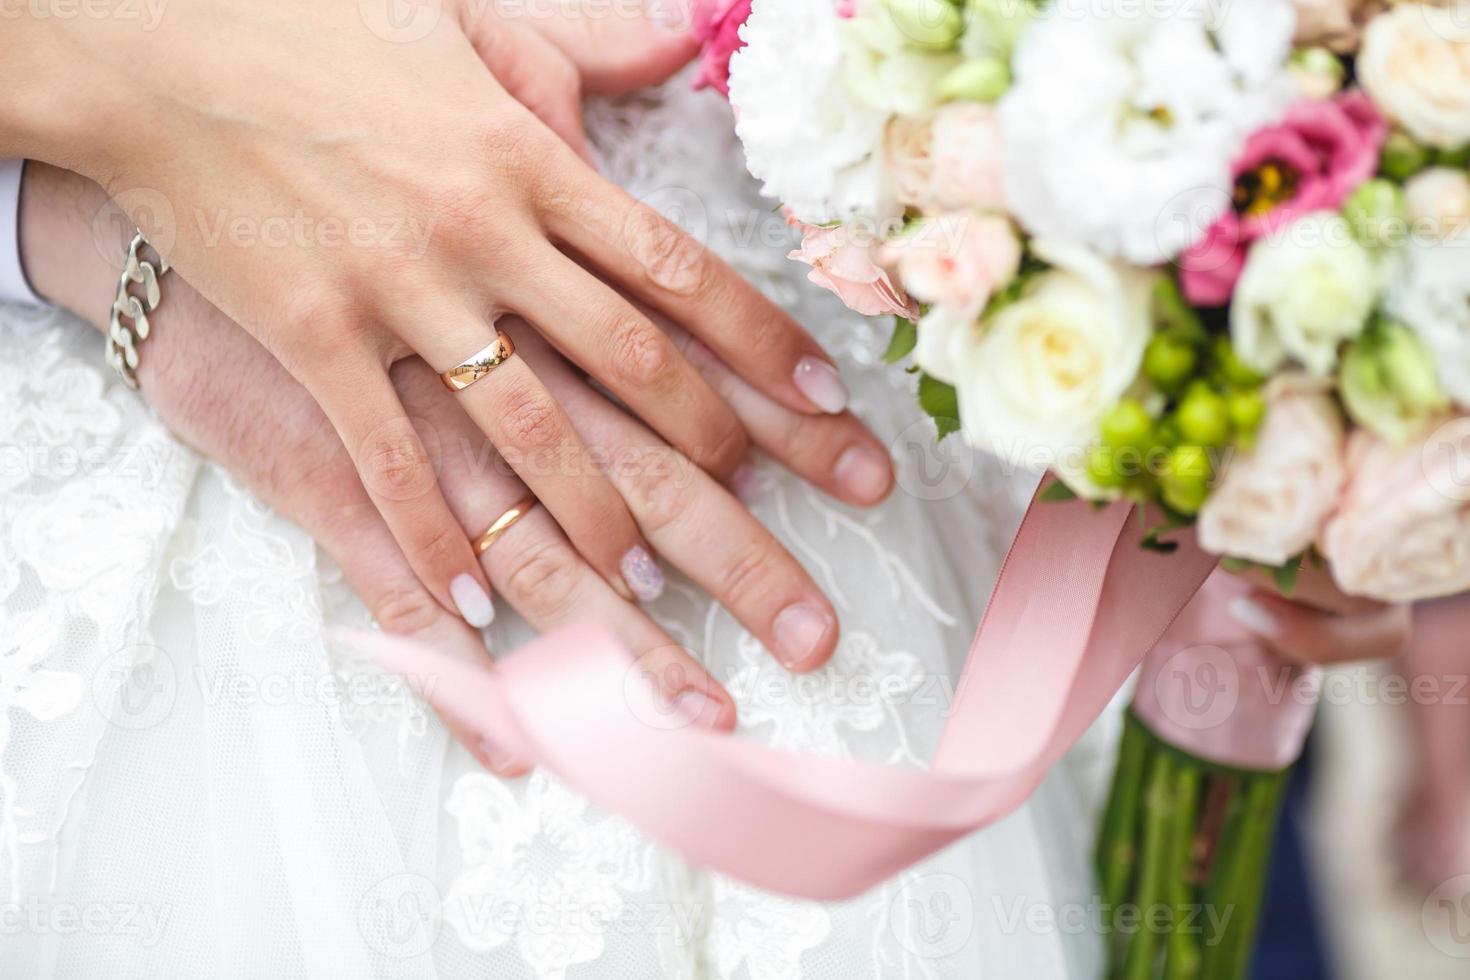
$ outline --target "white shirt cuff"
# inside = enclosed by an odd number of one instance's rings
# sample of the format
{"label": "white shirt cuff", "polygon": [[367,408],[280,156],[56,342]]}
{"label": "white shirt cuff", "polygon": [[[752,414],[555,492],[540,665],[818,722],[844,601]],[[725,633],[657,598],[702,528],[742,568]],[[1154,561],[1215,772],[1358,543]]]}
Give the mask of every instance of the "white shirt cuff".
{"label": "white shirt cuff", "polygon": [[19,221],[20,187],[24,161],[0,160],[0,302],[18,302],[41,306],[47,305],[31,288],[26,278],[21,264],[19,240]]}

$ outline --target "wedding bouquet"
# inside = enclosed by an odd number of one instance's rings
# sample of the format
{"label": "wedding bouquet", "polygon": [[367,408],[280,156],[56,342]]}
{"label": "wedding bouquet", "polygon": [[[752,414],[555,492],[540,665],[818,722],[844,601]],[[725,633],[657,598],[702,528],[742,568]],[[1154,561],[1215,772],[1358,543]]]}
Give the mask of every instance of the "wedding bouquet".
{"label": "wedding bouquet", "polygon": [[780,0],[716,0],[697,8],[697,25],[708,41],[702,80],[728,90],[750,169],[803,236],[794,257],[857,312],[898,318],[888,358],[917,366],[919,399],[940,427],[1017,466],[1050,469],[1066,494],[1158,504],[1169,527],[1193,523],[1207,551],[1276,569],[1285,583],[1304,558],[1327,561],[1343,591],[1395,602],[1470,590],[1470,484],[1460,472],[1470,396],[1470,7],[1338,0],[1270,0]]}
{"label": "wedding bouquet", "polygon": [[[696,27],[706,44],[700,81],[728,92],[750,170],[802,237],[793,257],[811,266],[810,278],[860,313],[895,317],[889,362],[913,361],[920,402],[940,428],[1013,464],[1054,473],[1048,496],[1137,501],[1141,513],[1162,515],[1143,542],[1167,551],[1167,533],[1191,525],[1201,546],[1230,564],[1269,566],[1287,592],[1303,560],[1327,565],[1342,591],[1396,603],[1470,590],[1470,5],[1335,0],[710,0],[696,7]],[[1289,730],[1287,755],[1255,767],[1215,756],[1161,722],[1154,692],[1131,713],[1098,854],[1109,906],[1224,907],[1236,916],[1222,939],[1203,945],[1181,928],[1116,933],[1113,974],[1240,977],[1245,969],[1278,796],[1306,726],[1262,700],[1262,727]]]}

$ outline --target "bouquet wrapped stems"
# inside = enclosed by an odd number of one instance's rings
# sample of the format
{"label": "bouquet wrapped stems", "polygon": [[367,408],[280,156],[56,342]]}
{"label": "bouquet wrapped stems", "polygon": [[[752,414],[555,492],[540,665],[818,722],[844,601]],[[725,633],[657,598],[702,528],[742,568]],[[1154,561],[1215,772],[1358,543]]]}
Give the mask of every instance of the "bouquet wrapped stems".
{"label": "bouquet wrapped stems", "polygon": [[1274,830],[1290,768],[1269,772],[1234,769],[1190,754],[1162,740],[1132,711],[1127,713],[1116,771],[1096,851],[1108,931],[1108,977],[1123,980],[1235,980],[1246,976],[1258,922]]}

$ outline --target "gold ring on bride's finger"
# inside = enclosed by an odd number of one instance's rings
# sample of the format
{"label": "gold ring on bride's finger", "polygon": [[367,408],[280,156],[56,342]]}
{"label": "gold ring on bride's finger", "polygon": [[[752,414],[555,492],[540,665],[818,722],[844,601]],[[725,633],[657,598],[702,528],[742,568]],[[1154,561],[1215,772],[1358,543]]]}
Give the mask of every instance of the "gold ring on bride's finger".
{"label": "gold ring on bride's finger", "polygon": [[515,354],[515,347],[509,336],[501,330],[494,341],[458,365],[440,374],[444,384],[452,391],[461,391],[487,375]]}
{"label": "gold ring on bride's finger", "polygon": [[474,543],[474,548],[477,555],[482,556],[486,553],[496,540],[536,506],[538,500],[533,496],[527,496],[502,514],[490,526]]}

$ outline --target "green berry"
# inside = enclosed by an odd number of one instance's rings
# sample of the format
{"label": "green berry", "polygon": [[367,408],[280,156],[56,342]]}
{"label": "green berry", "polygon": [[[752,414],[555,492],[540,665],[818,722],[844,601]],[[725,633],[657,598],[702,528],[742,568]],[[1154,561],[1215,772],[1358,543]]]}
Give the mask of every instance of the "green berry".
{"label": "green berry", "polygon": [[1176,415],[1181,435],[1186,442],[1206,446],[1220,446],[1228,441],[1231,429],[1229,410],[1225,397],[1206,387],[1193,387],[1180,404]]}
{"label": "green berry", "polygon": [[1113,449],[1133,448],[1140,450],[1148,448],[1152,436],[1153,420],[1141,403],[1134,399],[1124,398],[1105,415],[1101,424],[1101,433],[1104,444]]}
{"label": "green berry", "polygon": [[1428,165],[1431,159],[1428,151],[1401,130],[1395,130],[1390,134],[1385,143],[1380,157],[1380,171],[1388,177],[1401,181],[1406,180]]}
{"label": "green berry", "polygon": [[1150,340],[1144,355],[1143,370],[1146,377],[1160,388],[1167,391],[1175,389],[1194,372],[1197,362],[1197,353],[1192,345],[1166,334],[1157,334]]}
{"label": "green berry", "polygon": [[1208,455],[1202,446],[1186,444],[1176,447],[1171,451],[1159,476],[1160,489],[1165,503],[1176,511],[1187,515],[1197,513],[1209,495],[1210,464]]}
{"label": "green berry", "polygon": [[1228,338],[1222,336],[1217,339],[1213,352],[1215,364],[1221,380],[1228,385],[1246,388],[1258,387],[1264,380],[1262,375],[1242,361]]}
{"label": "green berry", "polygon": [[1105,489],[1114,489],[1122,486],[1126,478],[1121,466],[1118,451],[1106,445],[1098,444],[1093,447],[1089,454],[1086,470],[1087,477],[1099,487]]}
{"label": "green berry", "polygon": [[1238,436],[1249,438],[1255,434],[1264,418],[1266,411],[1266,402],[1257,390],[1232,391],[1226,397],[1232,427]]}

